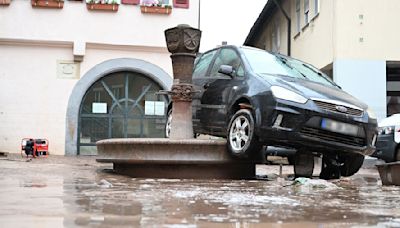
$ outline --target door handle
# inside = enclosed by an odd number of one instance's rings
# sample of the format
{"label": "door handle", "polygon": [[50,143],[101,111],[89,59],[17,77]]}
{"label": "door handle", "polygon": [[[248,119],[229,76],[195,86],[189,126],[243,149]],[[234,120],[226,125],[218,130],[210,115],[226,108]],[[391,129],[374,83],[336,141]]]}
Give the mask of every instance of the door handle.
{"label": "door handle", "polygon": [[210,85],[210,83],[205,83],[203,86],[204,89],[207,89]]}

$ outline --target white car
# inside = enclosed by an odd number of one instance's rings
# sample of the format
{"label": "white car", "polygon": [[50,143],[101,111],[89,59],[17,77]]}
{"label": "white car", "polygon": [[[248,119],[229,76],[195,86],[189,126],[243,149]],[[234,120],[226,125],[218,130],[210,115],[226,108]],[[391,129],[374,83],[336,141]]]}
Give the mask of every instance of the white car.
{"label": "white car", "polygon": [[400,161],[400,113],[391,116],[380,121],[378,125],[379,129],[379,133],[376,145],[377,150],[372,156],[383,160],[387,162],[391,162]]}

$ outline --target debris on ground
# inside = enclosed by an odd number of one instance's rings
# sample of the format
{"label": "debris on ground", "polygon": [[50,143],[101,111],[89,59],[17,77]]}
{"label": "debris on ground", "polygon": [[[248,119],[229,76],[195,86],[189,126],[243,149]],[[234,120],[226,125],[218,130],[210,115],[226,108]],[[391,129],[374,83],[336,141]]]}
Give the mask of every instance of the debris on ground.
{"label": "debris on ground", "polygon": [[111,184],[111,183],[104,179],[102,179],[99,184],[100,187],[103,188],[110,188],[114,186]]}
{"label": "debris on ground", "polygon": [[326,180],[320,179],[313,179],[301,177],[299,177],[294,180],[293,185],[294,186],[303,188],[314,189],[334,190],[340,189],[342,189],[341,188],[334,184]]}

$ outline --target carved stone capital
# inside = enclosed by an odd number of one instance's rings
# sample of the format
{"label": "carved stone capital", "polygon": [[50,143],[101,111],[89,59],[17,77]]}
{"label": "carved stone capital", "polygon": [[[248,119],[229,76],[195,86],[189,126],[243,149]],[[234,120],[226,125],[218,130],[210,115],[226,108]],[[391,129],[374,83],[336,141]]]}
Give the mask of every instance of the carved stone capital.
{"label": "carved stone capital", "polygon": [[166,39],[167,47],[170,53],[190,53],[194,54],[198,52],[200,44],[201,35],[201,31],[197,29],[191,27],[187,25],[178,25],[177,27],[171,28],[165,31],[165,35]]}
{"label": "carved stone capital", "polygon": [[191,84],[187,84],[179,83],[181,84],[176,84],[172,86],[170,94],[171,94],[173,102],[174,101],[186,101],[188,102],[192,101],[192,97],[195,92],[194,88]]}

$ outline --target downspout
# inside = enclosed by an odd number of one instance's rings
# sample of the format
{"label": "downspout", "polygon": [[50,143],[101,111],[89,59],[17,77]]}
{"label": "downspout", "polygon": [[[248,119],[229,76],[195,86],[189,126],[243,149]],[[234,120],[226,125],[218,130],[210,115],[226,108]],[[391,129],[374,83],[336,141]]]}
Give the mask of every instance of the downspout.
{"label": "downspout", "polygon": [[198,29],[200,30],[201,16],[201,0],[199,0],[198,9]]}
{"label": "downspout", "polygon": [[278,8],[282,13],[285,17],[287,21],[287,44],[288,48],[287,55],[290,56],[291,56],[291,20],[287,13],[286,12],[281,6],[278,2],[278,0],[273,0],[276,5]]}

